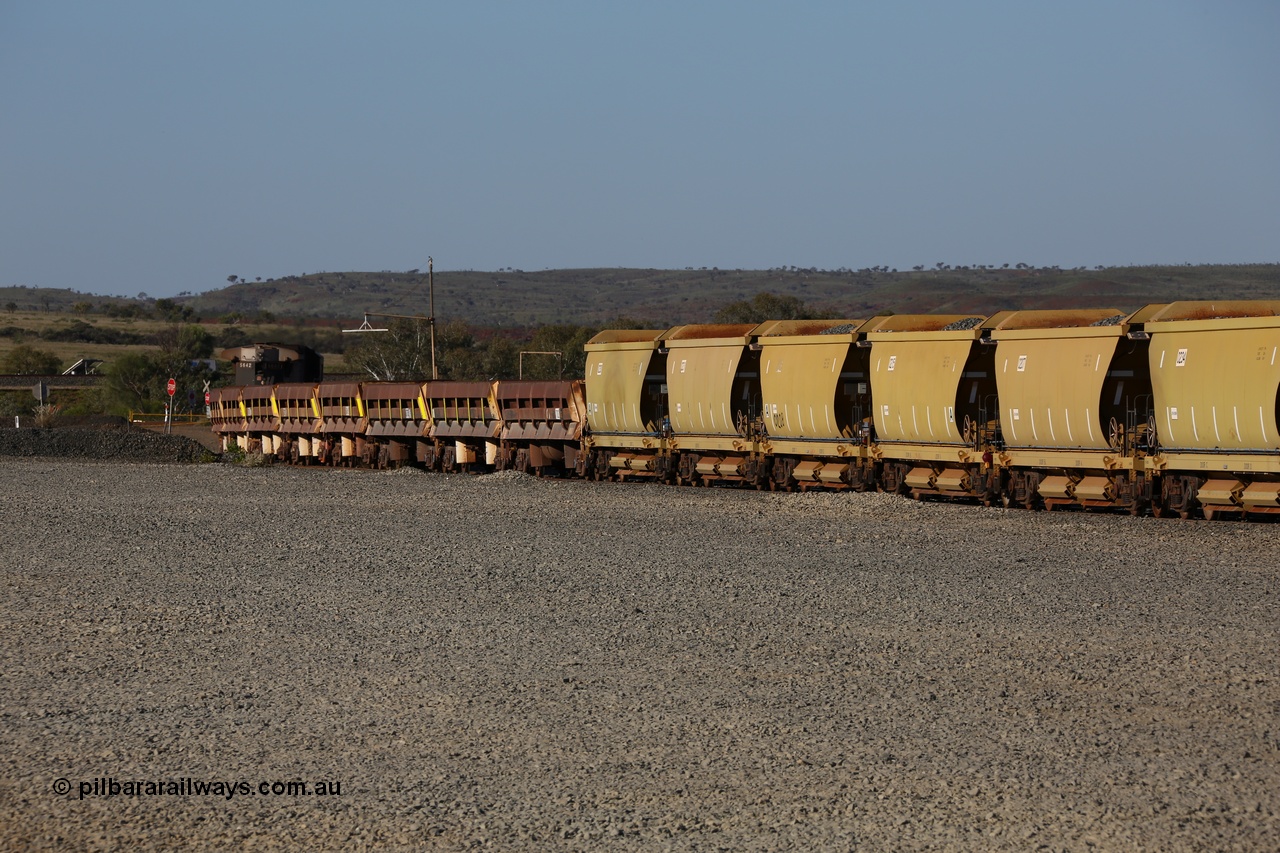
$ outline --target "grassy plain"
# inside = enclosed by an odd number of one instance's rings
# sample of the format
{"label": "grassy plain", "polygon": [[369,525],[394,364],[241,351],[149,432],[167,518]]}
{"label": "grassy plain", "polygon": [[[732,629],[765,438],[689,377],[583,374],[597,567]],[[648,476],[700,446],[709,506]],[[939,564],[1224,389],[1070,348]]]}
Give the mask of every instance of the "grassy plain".
{"label": "grassy plain", "polygon": [[[55,309],[51,310],[21,310],[0,313],[0,362],[16,347],[23,344],[56,354],[64,370],[82,358],[94,358],[108,361],[130,352],[140,352],[155,349],[157,338],[169,332],[177,325],[174,321],[147,317],[120,317]],[[301,329],[297,325],[276,323],[238,323],[230,325],[223,322],[206,320],[198,323],[222,346],[240,345],[236,341],[255,342],[265,341],[292,342],[298,338]],[[79,340],[58,340],[48,337],[75,328],[77,324],[87,324],[95,328],[94,337],[108,338],[117,332],[121,337],[138,338],[137,342],[119,343]],[[322,328],[323,334],[330,334],[332,329]],[[313,327],[308,330],[313,333],[317,330]],[[341,358],[334,354],[333,361]]]}

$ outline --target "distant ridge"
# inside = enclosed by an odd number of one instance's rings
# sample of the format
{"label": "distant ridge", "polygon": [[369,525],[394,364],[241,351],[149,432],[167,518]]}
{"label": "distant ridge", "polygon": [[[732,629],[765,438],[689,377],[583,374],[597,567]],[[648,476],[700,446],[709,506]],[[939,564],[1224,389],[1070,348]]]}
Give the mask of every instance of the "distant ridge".
{"label": "distant ridge", "polygon": [[[707,321],[724,305],[766,292],[798,297],[812,308],[828,309],[838,316],[864,316],[878,311],[911,312],[993,313],[1000,309],[1102,307],[1133,310],[1145,303],[1203,298],[1280,298],[1280,264],[1258,265],[1160,266],[1064,270],[1048,268],[998,269],[940,269],[902,272],[781,269],[763,271],[703,269],[691,270],[600,269],[476,272],[439,272],[435,276],[437,318],[444,320],[460,319],[479,326],[530,326],[557,323],[596,325],[621,316],[658,325]],[[183,300],[202,315],[267,310],[279,316],[358,317],[363,310],[427,314],[427,282],[425,273],[313,273],[265,282],[242,283]]]}
{"label": "distant ridge", "polygon": [[[765,292],[797,297],[810,307],[842,317],[861,317],[881,311],[920,313],[935,312],[989,314],[1002,309],[1108,307],[1126,311],[1148,303],[1192,299],[1280,299],[1280,264],[1114,267],[1099,269],[1034,268],[1019,264],[1009,268],[949,267],[905,271],[800,269],[748,270],[695,269],[671,270],[605,268],[536,271],[448,271],[435,273],[436,315],[440,322],[459,320],[473,326],[526,327],[559,323],[598,325],[622,316],[658,326],[709,321],[720,307]],[[269,312],[277,317],[359,319],[364,311],[425,315],[428,311],[427,275],[417,272],[323,272],[262,281],[240,281],[219,289],[172,299],[204,317]],[[0,288],[0,307],[13,300],[23,309],[65,309],[84,299],[122,301],[117,297],[89,297],[71,290]]]}

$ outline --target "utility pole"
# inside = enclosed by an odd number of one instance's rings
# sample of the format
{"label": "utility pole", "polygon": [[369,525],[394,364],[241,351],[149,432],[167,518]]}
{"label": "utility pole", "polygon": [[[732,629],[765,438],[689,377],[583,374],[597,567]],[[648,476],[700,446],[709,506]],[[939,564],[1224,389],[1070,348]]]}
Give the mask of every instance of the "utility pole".
{"label": "utility pole", "polygon": [[432,376],[433,380],[438,379],[438,374],[436,360],[435,326],[434,295],[433,260],[429,255],[428,261],[429,299],[429,322],[432,370]]}

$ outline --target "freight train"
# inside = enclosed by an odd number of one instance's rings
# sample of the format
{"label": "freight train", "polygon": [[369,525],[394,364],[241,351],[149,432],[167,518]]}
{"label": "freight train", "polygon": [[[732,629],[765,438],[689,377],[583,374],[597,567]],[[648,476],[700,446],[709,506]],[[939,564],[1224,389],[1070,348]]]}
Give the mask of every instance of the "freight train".
{"label": "freight train", "polygon": [[285,382],[214,389],[212,426],[225,442],[294,462],[378,466],[414,464],[441,471],[516,470],[550,475],[702,485],[731,484],[782,490],[821,488],[888,491],[912,496],[1031,508],[1113,509],[1136,514],[1252,517],[1280,513],[1280,300],[1158,303],[1130,313],[1108,309],[1003,311],[992,316],[891,314],[858,319],[769,321],[758,325],[685,325],[667,330],[603,330],[587,343],[585,377],[571,381]]}

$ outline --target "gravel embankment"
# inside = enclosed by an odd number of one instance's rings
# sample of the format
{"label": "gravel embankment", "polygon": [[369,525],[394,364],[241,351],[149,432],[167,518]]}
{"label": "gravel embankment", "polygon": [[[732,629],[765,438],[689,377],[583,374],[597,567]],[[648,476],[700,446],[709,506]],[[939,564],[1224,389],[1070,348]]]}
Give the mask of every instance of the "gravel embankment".
{"label": "gravel embankment", "polygon": [[199,442],[189,437],[177,435],[166,435],[143,429],[0,429],[0,456],[68,458],[138,462],[194,462],[213,457],[213,453]]}
{"label": "gravel embankment", "polygon": [[[880,495],[803,495],[539,481],[524,477],[99,463],[3,458],[0,667],[0,848],[188,849],[938,850],[1271,850],[1280,836],[1280,592],[1276,527],[924,505]],[[226,795],[94,796],[93,779],[176,784],[223,780],[247,789]],[[257,794],[260,782],[340,782],[338,796]]]}

